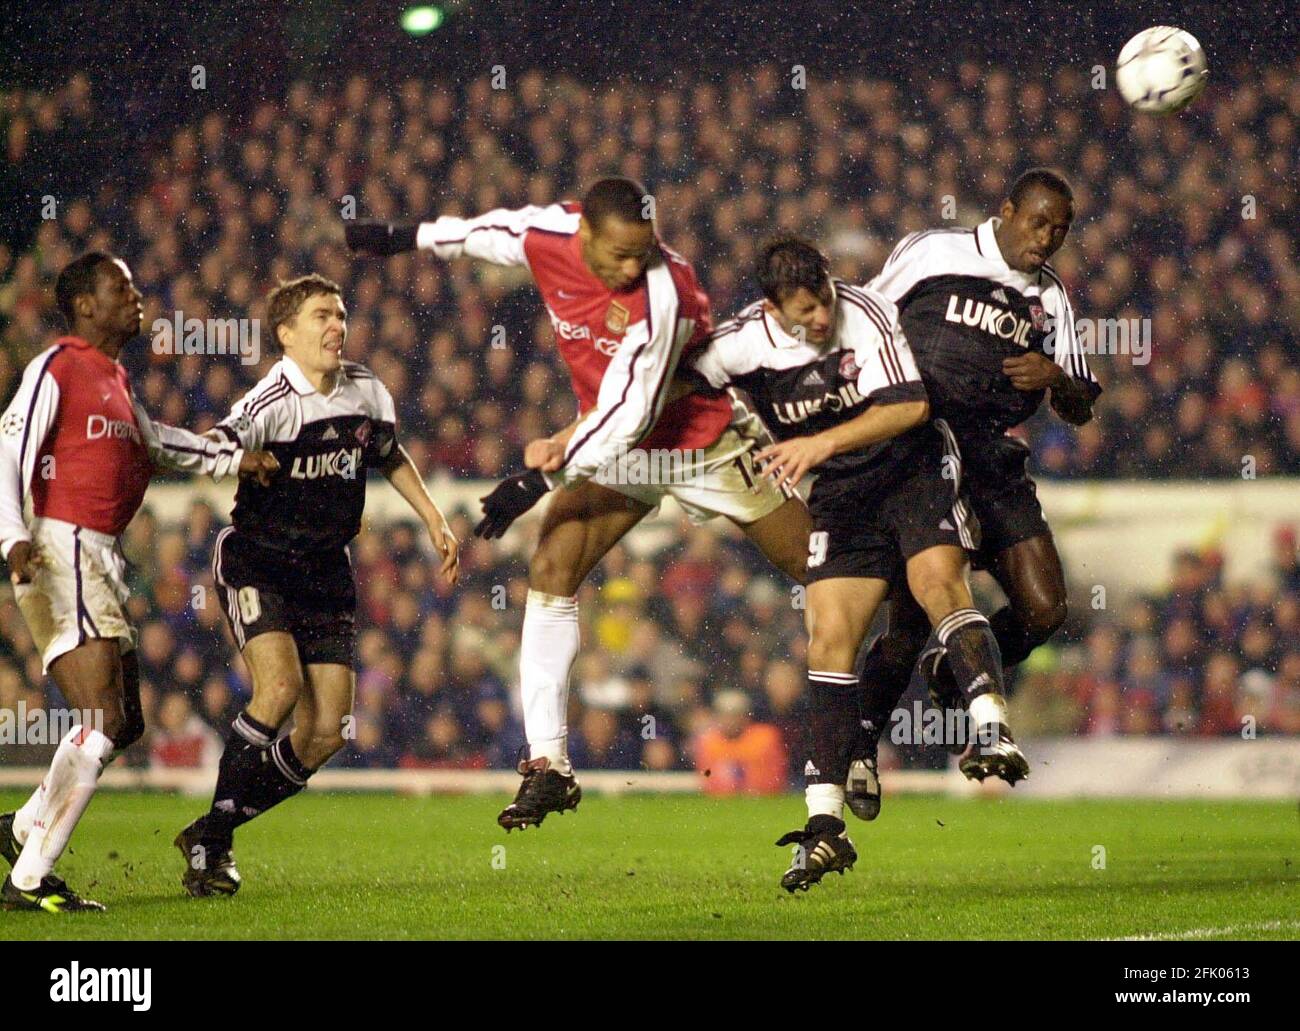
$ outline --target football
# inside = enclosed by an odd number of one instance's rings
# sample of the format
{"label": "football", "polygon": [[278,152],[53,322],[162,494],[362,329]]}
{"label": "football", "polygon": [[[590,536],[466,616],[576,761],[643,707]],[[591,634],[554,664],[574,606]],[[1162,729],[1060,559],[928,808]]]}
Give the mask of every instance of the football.
{"label": "football", "polygon": [[1186,31],[1171,26],[1154,26],[1139,33],[1129,40],[1119,54],[1116,71],[1116,84],[1125,101],[1136,110],[1159,114],[1174,112],[1186,107],[1204,88],[1208,74],[1205,53],[1196,38]]}

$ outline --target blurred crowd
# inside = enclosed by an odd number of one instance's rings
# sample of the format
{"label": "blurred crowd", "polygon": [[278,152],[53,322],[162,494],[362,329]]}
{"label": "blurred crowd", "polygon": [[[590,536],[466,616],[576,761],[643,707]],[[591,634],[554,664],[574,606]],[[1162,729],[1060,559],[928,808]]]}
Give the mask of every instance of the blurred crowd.
{"label": "blurred crowd", "polygon": [[[682,520],[667,548],[640,558],[617,546],[579,593],[583,648],[574,667],[569,718],[571,754],[580,769],[706,770],[708,791],[775,790],[802,782],[808,701],[800,592],[776,580],[744,538]],[[1300,561],[1294,529],[1282,526],[1276,535],[1276,572],[1266,583],[1225,587],[1216,553],[1179,553],[1164,595],[1134,600],[1113,616],[1078,606],[1067,633],[1037,651],[1013,676],[1013,724],[1023,736],[1161,734],[1188,737],[1300,734]],[[452,526],[466,544],[461,585],[452,591],[439,579],[424,532],[412,524],[368,525],[352,548],[359,587],[356,708],[335,766],[422,769],[511,768],[523,743],[517,683],[518,641],[527,587],[523,555],[471,537],[468,516],[457,510]],[[194,767],[214,764],[230,721],[247,699],[246,674],[212,590],[211,545],[223,522],[205,502],[195,501],[182,525],[161,525],[146,507],[122,541],[130,566],[131,612],[140,627],[139,658],[148,734],[127,756],[136,765]],[[56,700],[52,684],[43,690],[40,662],[8,589],[0,603],[0,708],[34,710]],[[933,764],[939,754],[886,748],[886,763]],[[23,762],[26,752],[6,747],[0,762]]]}
{"label": "blurred crowd", "polygon": [[[1113,92],[1064,67],[1048,82],[1018,83],[1015,71],[965,64],[950,77],[912,83],[810,77],[802,90],[774,66],[712,79],[683,70],[659,89],[590,87],[566,76],[526,72],[496,91],[485,78],[457,88],[412,79],[388,91],[356,77],[324,91],[302,82],[238,121],[208,110],[135,155],[103,130],[91,83],[78,74],[58,91],[0,93],[5,158],[0,191],[38,210],[45,182],[56,205],[43,221],[17,203],[0,212],[0,395],[11,396],[23,365],[60,331],[51,293],[56,272],[82,249],[106,248],[126,257],[146,298],[146,327],[175,318],[261,318],[265,292],[276,280],[314,269],[343,284],[350,317],[348,355],[375,369],[395,397],[406,444],[422,473],[491,479],[518,469],[524,442],[569,423],[575,407],[546,316],[524,274],[406,254],[382,262],[353,260],[344,251],[339,217],[430,217],[570,198],[601,173],[637,176],[652,190],[663,238],[697,264],[719,320],[756,295],[748,273],[760,241],[781,230],[819,239],[847,279],[868,280],[902,234],[953,218],[970,225],[994,211],[1013,178],[1030,163],[1056,165],[1074,181],[1079,219],[1056,264],[1083,316],[1150,319],[1150,363],[1117,354],[1092,359],[1107,389],[1096,421],[1076,432],[1042,416],[1026,427],[1039,474],[1051,477],[1209,478],[1300,472],[1300,275],[1295,246],[1300,65],[1259,68],[1249,84],[1218,82],[1177,118],[1133,117]],[[575,668],[570,723],[574,761],[581,769],[707,769],[711,790],[761,790],[800,780],[806,708],[802,611],[741,539],[684,524],[667,550],[644,558],[617,547],[581,592],[584,650]],[[1020,669],[1015,703],[1020,733],[1238,735],[1247,716],[1262,733],[1300,733],[1300,584],[1294,535],[1279,531],[1276,583],[1225,587],[1214,555],[1180,555],[1166,597],[1136,600],[1121,614],[1089,613]],[[448,591],[412,526],[368,526],[353,547],[360,588],[357,711],[341,766],[511,767],[523,741],[517,698],[517,643],[526,586],[521,557],[483,542],[467,543],[462,587]],[[208,563],[221,516],[196,501],[180,526],[141,513],[126,535],[150,731],[129,760],[165,766],[210,764],[247,687],[212,589]],[[275,357],[264,340],[259,360],[163,354],[142,339],[126,358],[142,401],[155,417],[201,431],[220,418]],[[0,602],[0,708],[44,697],[39,661],[11,598]],[[457,514],[456,532],[470,542],[468,513]]]}
{"label": "blurred crowd", "polygon": [[[799,231],[820,240],[850,280],[868,280],[902,234],[951,220],[969,225],[994,212],[1014,177],[1031,163],[1059,166],[1074,183],[1079,218],[1056,263],[1081,318],[1131,319],[1151,348],[1094,357],[1108,392],[1096,422],[1076,432],[1045,416],[1027,428],[1043,474],[1064,477],[1240,477],[1247,455],[1250,476],[1300,472],[1300,268],[1296,253],[1300,64],[1261,67],[1243,84],[1220,80],[1176,118],[1136,116],[1080,70],[1063,66],[1048,80],[1017,81],[1016,70],[963,62],[950,75],[906,83],[854,76],[798,81],[771,64],[724,74],[679,70],[662,86],[589,86],[563,74],[519,73],[495,90],[487,76],[458,86],[415,78],[385,89],[357,76],[323,91],[301,81],[237,121],[197,99],[193,121],[167,130],[136,159],[137,175],[115,175],[112,164],[128,153],[96,117],[93,84],[80,74],[52,93],[12,91],[0,96],[5,145],[6,234],[0,252],[0,389],[7,394],[23,361],[44,347],[58,327],[50,290],[57,269],[84,247],[107,247],[127,258],[146,297],[146,327],[175,318],[257,318],[273,282],[312,269],[343,284],[350,313],[350,355],[372,366],[394,393],[421,469],[492,478],[518,466],[523,442],[570,421],[573,405],[546,315],[522,271],[439,263],[427,255],[402,255],[383,262],[350,260],[342,246],[340,217],[432,217],[572,198],[601,173],[631,174],[653,191],[662,236],[697,265],[719,321],[756,295],[749,268],[763,239],[778,231]],[[139,392],[156,416],[202,429],[225,410],[274,358],[264,341],[260,362],[153,353],[143,341],[131,356]],[[57,206],[36,222],[45,196]]]}

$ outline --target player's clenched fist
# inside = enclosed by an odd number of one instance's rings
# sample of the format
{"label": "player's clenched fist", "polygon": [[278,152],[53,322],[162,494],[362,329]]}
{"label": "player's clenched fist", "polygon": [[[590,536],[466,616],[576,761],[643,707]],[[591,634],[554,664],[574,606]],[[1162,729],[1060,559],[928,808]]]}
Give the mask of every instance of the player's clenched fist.
{"label": "player's clenched fist", "polygon": [[474,529],[475,535],[487,539],[500,538],[518,517],[532,508],[549,489],[545,479],[539,471],[532,470],[505,479],[488,495],[480,499],[483,505],[484,516]]}
{"label": "player's clenched fist", "polygon": [[36,570],[41,564],[41,558],[39,552],[35,550],[30,542],[21,540],[13,544],[9,553],[8,560],[10,571],[10,579],[13,584],[27,584],[31,582]]}
{"label": "player's clenched fist", "polygon": [[354,253],[386,256],[416,249],[418,224],[414,223],[373,220],[346,221],[344,229],[347,245]]}
{"label": "player's clenched fist", "polygon": [[262,486],[270,486],[272,477],[280,468],[279,462],[272,453],[265,451],[245,451],[240,461],[239,474],[241,478],[253,478]]}

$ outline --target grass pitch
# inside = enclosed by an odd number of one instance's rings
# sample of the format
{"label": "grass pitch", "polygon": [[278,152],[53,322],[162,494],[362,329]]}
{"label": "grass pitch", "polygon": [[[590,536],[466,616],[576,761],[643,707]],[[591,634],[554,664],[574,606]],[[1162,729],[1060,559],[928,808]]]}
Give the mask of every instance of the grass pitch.
{"label": "grass pitch", "polygon": [[[805,819],[801,798],[715,800],[690,796],[587,797],[577,814],[549,817],[543,829],[505,835],[493,822],[505,796],[413,798],[308,792],[239,831],[235,849],[245,886],[234,899],[189,899],[179,889],[180,857],[170,843],[177,830],[204,809],[205,800],[107,791],[97,795],[59,868],[72,886],[109,906],[107,914],[63,915],[0,912],[1,936],[9,939],[417,938],[726,938],[847,939],[1179,937],[1196,938],[1300,938],[1300,820],[1295,803],[1227,803],[954,799],[943,797],[887,797],[881,819],[869,825],[849,819],[860,858],[855,870],[792,897],[777,886],[790,854],[771,843]],[[0,792],[0,812],[13,808],[24,796]]]}

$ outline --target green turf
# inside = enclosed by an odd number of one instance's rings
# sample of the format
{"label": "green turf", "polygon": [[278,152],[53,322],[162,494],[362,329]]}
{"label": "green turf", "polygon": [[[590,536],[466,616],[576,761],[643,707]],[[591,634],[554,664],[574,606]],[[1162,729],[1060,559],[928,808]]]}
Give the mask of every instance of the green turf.
{"label": "green turf", "polygon": [[[577,814],[549,818],[543,829],[505,835],[493,822],[504,797],[406,798],[309,792],[240,831],[236,849],[245,887],[235,899],[192,900],[182,895],[173,834],[203,808],[200,799],[104,792],[96,798],[59,869],[73,885],[109,905],[108,914],[68,916],[0,912],[4,938],[742,938],[1066,938],[1191,933],[1201,937],[1300,937],[1300,824],[1295,803],[1077,802],[962,800],[938,797],[887,798],[882,818],[869,826],[849,819],[860,857],[856,870],[791,898],[777,886],[788,854],[771,842],[803,821],[798,797],[717,801],[698,797],[588,797]],[[1105,847],[1105,869],[1094,869],[1094,845]],[[10,810],[21,797],[0,792],[0,805]]]}

